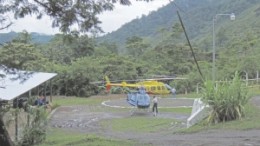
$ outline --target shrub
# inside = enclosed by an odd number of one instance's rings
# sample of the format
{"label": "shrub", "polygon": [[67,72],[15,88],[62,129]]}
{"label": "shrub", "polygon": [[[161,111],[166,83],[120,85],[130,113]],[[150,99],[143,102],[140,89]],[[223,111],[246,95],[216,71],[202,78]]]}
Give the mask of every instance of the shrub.
{"label": "shrub", "polygon": [[47,114],[44,108],[45,107],[37,107],[39,108],[34,108],[30,109],[30,123],[26,125],[23,131],[23,135],[22,135],[21,139],[18,144],[20,146],[29,146],[33,145],[38,144],[44,141],[46,137],[47,119]]}
{"label": "shrub", "polygon": [[224,81],[216,83],[216,87],[213,82],[209,80],[204,82],[203,94],[203,98],[202,98],[205,103],[211,106],[212,110],[208,118],[208,122],[211,123],[215,123],[228,121],[232,120],[241,119],[244,115],[245,114],[244,107],[247,103],[249,99],[248,92],[248,91],[245,85],[240,79],[238,73],[236,72],[232,82]]}
{"label": "shrub", "polygon": [[123,88],[121,87],[112,87],[110,91],[112,94],[119,94],[123,93]]}

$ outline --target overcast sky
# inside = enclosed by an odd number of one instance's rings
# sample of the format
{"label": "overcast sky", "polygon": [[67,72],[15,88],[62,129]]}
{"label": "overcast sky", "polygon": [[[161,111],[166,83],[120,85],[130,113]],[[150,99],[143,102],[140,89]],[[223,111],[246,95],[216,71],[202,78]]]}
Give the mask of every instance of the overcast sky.
{"label": "overcast sky", "polygon": [[[169,2],[169,0],[155,0],[152,2],[140,2],[132,1],[132,5],[131,6],[127,6],[117,5],[116,6],[114,10],[109,12],[104,12],[101,16],[100,14],[100,19],[102,22],[101,26],[103,30],[107,33],[115,30],[119,28],[124,24],[140,16],[149,14],[149,12],[156,10],[161,7],[167,5]],[[50,18],[46,17],[45,17],[40,20],[35,19],[35,16],[28,16],[23,19],[13,20],[14,23],[10,28],[0,31],[0,33],[13,31],[20,32],[23,30],[27,30],[29,32],[37,32],[47,34],[54,34],[59,32],[57,28],[55,29],[51,27],[51,22]]]}

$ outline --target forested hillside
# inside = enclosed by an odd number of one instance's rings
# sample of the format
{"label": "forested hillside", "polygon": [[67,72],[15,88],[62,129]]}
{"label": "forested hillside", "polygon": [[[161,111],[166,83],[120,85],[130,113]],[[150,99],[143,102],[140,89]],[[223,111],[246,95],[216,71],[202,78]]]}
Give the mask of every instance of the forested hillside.
{"label": "forested hillside", "polygon": [[[43,43],[47,43],[54,37],[51,35],[41,34],[36,32],[32,32],[34,33],[31,33],[32,40],[34,43],[45,44]],[[3,42],[8,42],[12,40],[19,35],[18,34],[17,32],[10,31],[12,32],[6,33],[0,33],[0,44],[5,43]]]}
{"label": "forested hillside", "polygon": [[171,3],[155,12],[141,18],[128,23],[118,30],[103,37],[98,39],[85,35],[81,35],[77,32],[68,34],[56,34],[47,44],[37,44],[33,43],[34,37],[26,32],[22,32],[12,40],[0,46],[0,62],[5,65],[25,70],[55,72],[59,74],[53,81],[53,90],[55,94],[65,95],[88,96],[99,91],[96,85],[91,84],[91,82],[100,81],[106,74],[112,80],[126,80],[147,78],[156,75],[172,75],[185,77],[189,80],[173,81],[169,84],[177,89],[177,93],[194,92],[197,86],[202,84],[202,77],[199,75],[195,60],[185,37],[182,27],[177,18],[176,10],[179,11],[192,43],[197,62],[203,75],[203,79],[212,79],[212,41],[213,17],[217,14],[228,14],[235,13],[237,20],[231,21],[227,15],[219,16],[215,22],[216,42],[216,80],[230,80],[236,71],[240,72],[241,77],[255,78],[260,70],[259,60],[260,54],[260,5],[259,0],[176,0],[175,3]]}
{"label": "forested hillside", "polygon": [[[124,25],[118,30],[101,37],[98,40],[101,42],[105,41],[110,42],[114,42],[118,44],[120,51],[124,52],[125,48],[125,43],[128,37],[137,36],[141,37],[145,39],[150,43],[154,44],[156,42],[161,38],[163,33],[167,32],[174,24],[179,22],[176,11],[178,10],[182,17],[189,36],[193,41],[193,42],[197,43],[197,40],[203,40],[209,43],[209,38],[212,34],[212,23],[213,17],[217,14],[226,14],[235,13],[237,18],[236,22],[230,22],[227,16],[225,19],[224,17],[218,18],[218,21],[216,27],[219,28],[223,26],[224,28],[229,30],[229,32],[234,31],[240,32],[241,26],[248,26],[252,27],[256,29],[260,26],[260,20],[254,17],[259,17],[259,0],[216,0],[218,1],[210,0],[175,0],[175,3],[172,2],[164,7],[161,8],[157,11],[151,12],[151,14],[147,16],[143,16],[132,21]],[[203,49],[207,49],[203,43],[199,45],[204,47]]]}

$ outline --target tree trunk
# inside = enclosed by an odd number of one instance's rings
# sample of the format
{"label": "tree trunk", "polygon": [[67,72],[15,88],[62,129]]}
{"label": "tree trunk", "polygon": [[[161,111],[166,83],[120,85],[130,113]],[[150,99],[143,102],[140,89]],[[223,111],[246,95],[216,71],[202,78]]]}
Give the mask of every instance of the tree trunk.
{"label": "tree trunk", "polygon": [[4,124],[4,123],[2,115],[0,115],[0,144],[4,146],[14,146],[14,144],[11,139],[7,130]]}

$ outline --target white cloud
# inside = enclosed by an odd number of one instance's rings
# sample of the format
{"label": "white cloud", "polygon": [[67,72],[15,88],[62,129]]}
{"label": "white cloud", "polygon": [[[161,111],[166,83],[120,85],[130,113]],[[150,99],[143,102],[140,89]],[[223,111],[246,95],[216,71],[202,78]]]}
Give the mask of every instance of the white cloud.
{"label": "white cloud", "polygon": [[[132,5],[130,6],[123,6],[118,4],[116,5],[114,10],[109,12],[104,12],[101,16],[100,14],[100,19],[103,23],[100,25],[105,32],[110,32],[115,30],[119,28],[124,24],[138,17],[149,14],[149,12],[156,10],[160,7],[169,3],[169,0],[155,0],[149,3],[145,2],[140,2],[132,1]],[[12,31],[20,32],[24,30],[26,30],[29,32],[36,32],[48,34],[54,34],[59,32],[60,31],[56,28],[52,28],[51,23],[51,21],[49,17],[43,17],[42,19],[38,20],[33,16],[27,16],[23,19],[14,20],[14,23],[10,28],[0,31],[0,33]]]}
{"label": "white cloud", "polygon": [[43,17],[42,19],[38,20],[33,16],[27,16],[23,19],[13,20],[14,24],[9,28],[4,30],[7,32],[12,31],[20,32],[24,30],[28,31],[29,32],[36,32],[48,34],[54,34],[59,32],[58,29],[54,28],[52,28],[51,23],[52,22],[49,17]]}
{"label": "white cloud", "polygon": [[110,32],[115,30],[119,28],[124,24],[131,21],[132,20],[143,15],[148,15],[149,13],[150,12],[156,10],[161,7],[169,3],[169,1],[167,0],[157,0],[148,3],[146,2],[139,2],[133,1],[131,6],[128,6],[116,5],[116,9],[115,10],[110,12],[106,12],[100,16],[100,18],[102,22],[101,26],[105,32]]}

